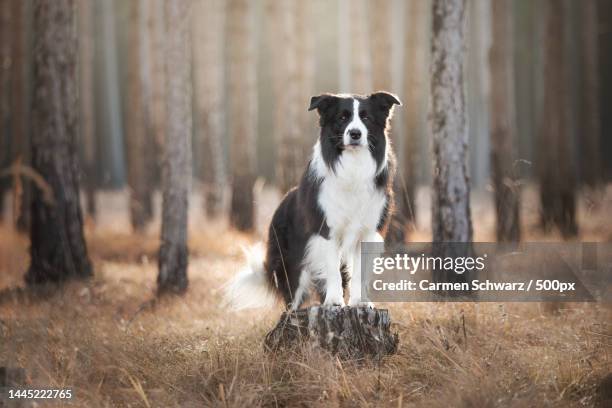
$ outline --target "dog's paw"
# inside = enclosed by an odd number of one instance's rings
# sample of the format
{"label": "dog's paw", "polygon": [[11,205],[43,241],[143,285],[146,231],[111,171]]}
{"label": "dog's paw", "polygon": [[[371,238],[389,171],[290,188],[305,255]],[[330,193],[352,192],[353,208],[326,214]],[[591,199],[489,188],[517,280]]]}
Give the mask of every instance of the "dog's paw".
{"label": "dog's paw", "polygon": [[354,307],[366,307],[370,309],[374,309],[375,308],[374,303],[373,303],[369,301],[363,301],[359,298],[354,298],[356,299],[350,299],[349,302],[349,306]]}
{"label": "dog's paw", "polygon": [[340,296],[336,296],[330,295],[328,294],[326,297],[323,305],[326,306],[337,306],[344,307],[345,305],[344,299]]}

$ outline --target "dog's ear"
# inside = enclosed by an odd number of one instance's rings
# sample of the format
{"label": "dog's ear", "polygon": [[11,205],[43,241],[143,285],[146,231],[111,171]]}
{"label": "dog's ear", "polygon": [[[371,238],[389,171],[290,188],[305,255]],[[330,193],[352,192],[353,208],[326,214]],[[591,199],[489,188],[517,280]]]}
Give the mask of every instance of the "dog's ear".
{"label": "dog's ear", "polygon": [[388,113],[394,105],[401,105],[401,103],[397,96],[390,93],[380,91],[382,92],[377,92],[370,95],[370,99],[379,107],[383,110]]}
{"label": "dog's ear", "polygon": [[308,110],[309,111],[316,109],[318,110],[319,114],[321,114],[327,110],[338,98],[334,95],[328,94],[323,94],[321,95],[312,97],[310,103]]}

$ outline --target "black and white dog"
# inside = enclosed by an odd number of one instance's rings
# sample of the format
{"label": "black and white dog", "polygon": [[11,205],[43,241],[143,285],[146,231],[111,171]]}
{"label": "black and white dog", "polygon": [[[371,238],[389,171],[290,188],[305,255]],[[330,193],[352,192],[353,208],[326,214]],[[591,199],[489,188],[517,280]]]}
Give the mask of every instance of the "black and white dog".
{"label": "black and white dog", "polygon": [[313,287],[317,290],[324,305],[345,305],[344,290],[350,288],[348,306],[373,305],[365,299],[361,299],[361,242],[383,242],[393,206],[392,188],[395,160],[387,133],[394,105],[401,104],[396,96],[385,92],[378,92],[368,96],[323,94],[311,98],[309,110],[317,109],[320,116],[320,136],[313,149],[313,154],[299,185],[288,192],[277,209],[271,222],[266,250],[262,246],[249,250],[248,264],[226,288],[226,300],[236,308],[269,306],[281,295],[288,309],[296,310],[304,303]]}

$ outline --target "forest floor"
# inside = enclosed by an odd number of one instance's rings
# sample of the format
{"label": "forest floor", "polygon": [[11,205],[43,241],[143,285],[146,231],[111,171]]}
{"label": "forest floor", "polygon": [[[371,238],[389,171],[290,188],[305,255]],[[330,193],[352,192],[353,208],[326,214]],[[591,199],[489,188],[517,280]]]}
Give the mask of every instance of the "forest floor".
{"label": "forest floor", "polygon": [[[66,405],[94,407],[117,406],[171,407],[226,406],[390,406],[465,407],[512,406],[607,406],[612,400],[612,308],[606,304],[482,303],[395,303],[376,305],[388,309],[400,338],[399,353],[381,361],[343,362],[324,352],[305,348],[278,354],[265,353],[261,344],[265,334],[275,323],[282,309],[233,313],[222,308],[220,288],[243,262],[240,247],[258,241],[278,196],[270,192],[260,207],[261,226],[256,234],[244,235],[193,216],[190,233],[189,289],[184,296],[155,299],[157,234],[155,225],[144,234],[132,234],[126,225],[127,215],[115,208],[124,195],[108,196],[96,223],[87,222],[87,239],[96,274],[90,281],[71,282],[60,289],[26,290],[21,281],[28,264],[27,239],[6,226],[0,226],[0,366],[24,367],[30,387],[71,387],[76,398]],[[612,240],[612,196],[610,192],[595,207],[583,197],[580,207],[581,240],[606,241]],[[474,199],[476,239],[483,241],[492,238],[492,217],[489,197]],[[538,231],[527,191],[523,204],[525,240],[559,240]],[[419,198],[420,219],[427,218],[427,202]],[[425,226],[414,235],[413,240],[429,240]]]}

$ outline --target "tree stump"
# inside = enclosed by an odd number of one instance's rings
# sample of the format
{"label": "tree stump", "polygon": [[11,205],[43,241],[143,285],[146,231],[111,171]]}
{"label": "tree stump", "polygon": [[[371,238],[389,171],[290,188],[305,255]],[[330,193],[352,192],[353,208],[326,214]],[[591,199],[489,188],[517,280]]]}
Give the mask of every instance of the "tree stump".
{"label": "tree stump", "polygon": [[399,341],[398,334],[390,332],[390,319],[387,309],[372,309],[364,307],[330,307],[314,306],[307,309],[283,313],[278,323],[266,336],[264,345],[267,351],[274,351],[305,343],[320,347],[331,352],[342,359],[362,359],[367,356],[378,358],[396,353]]}

